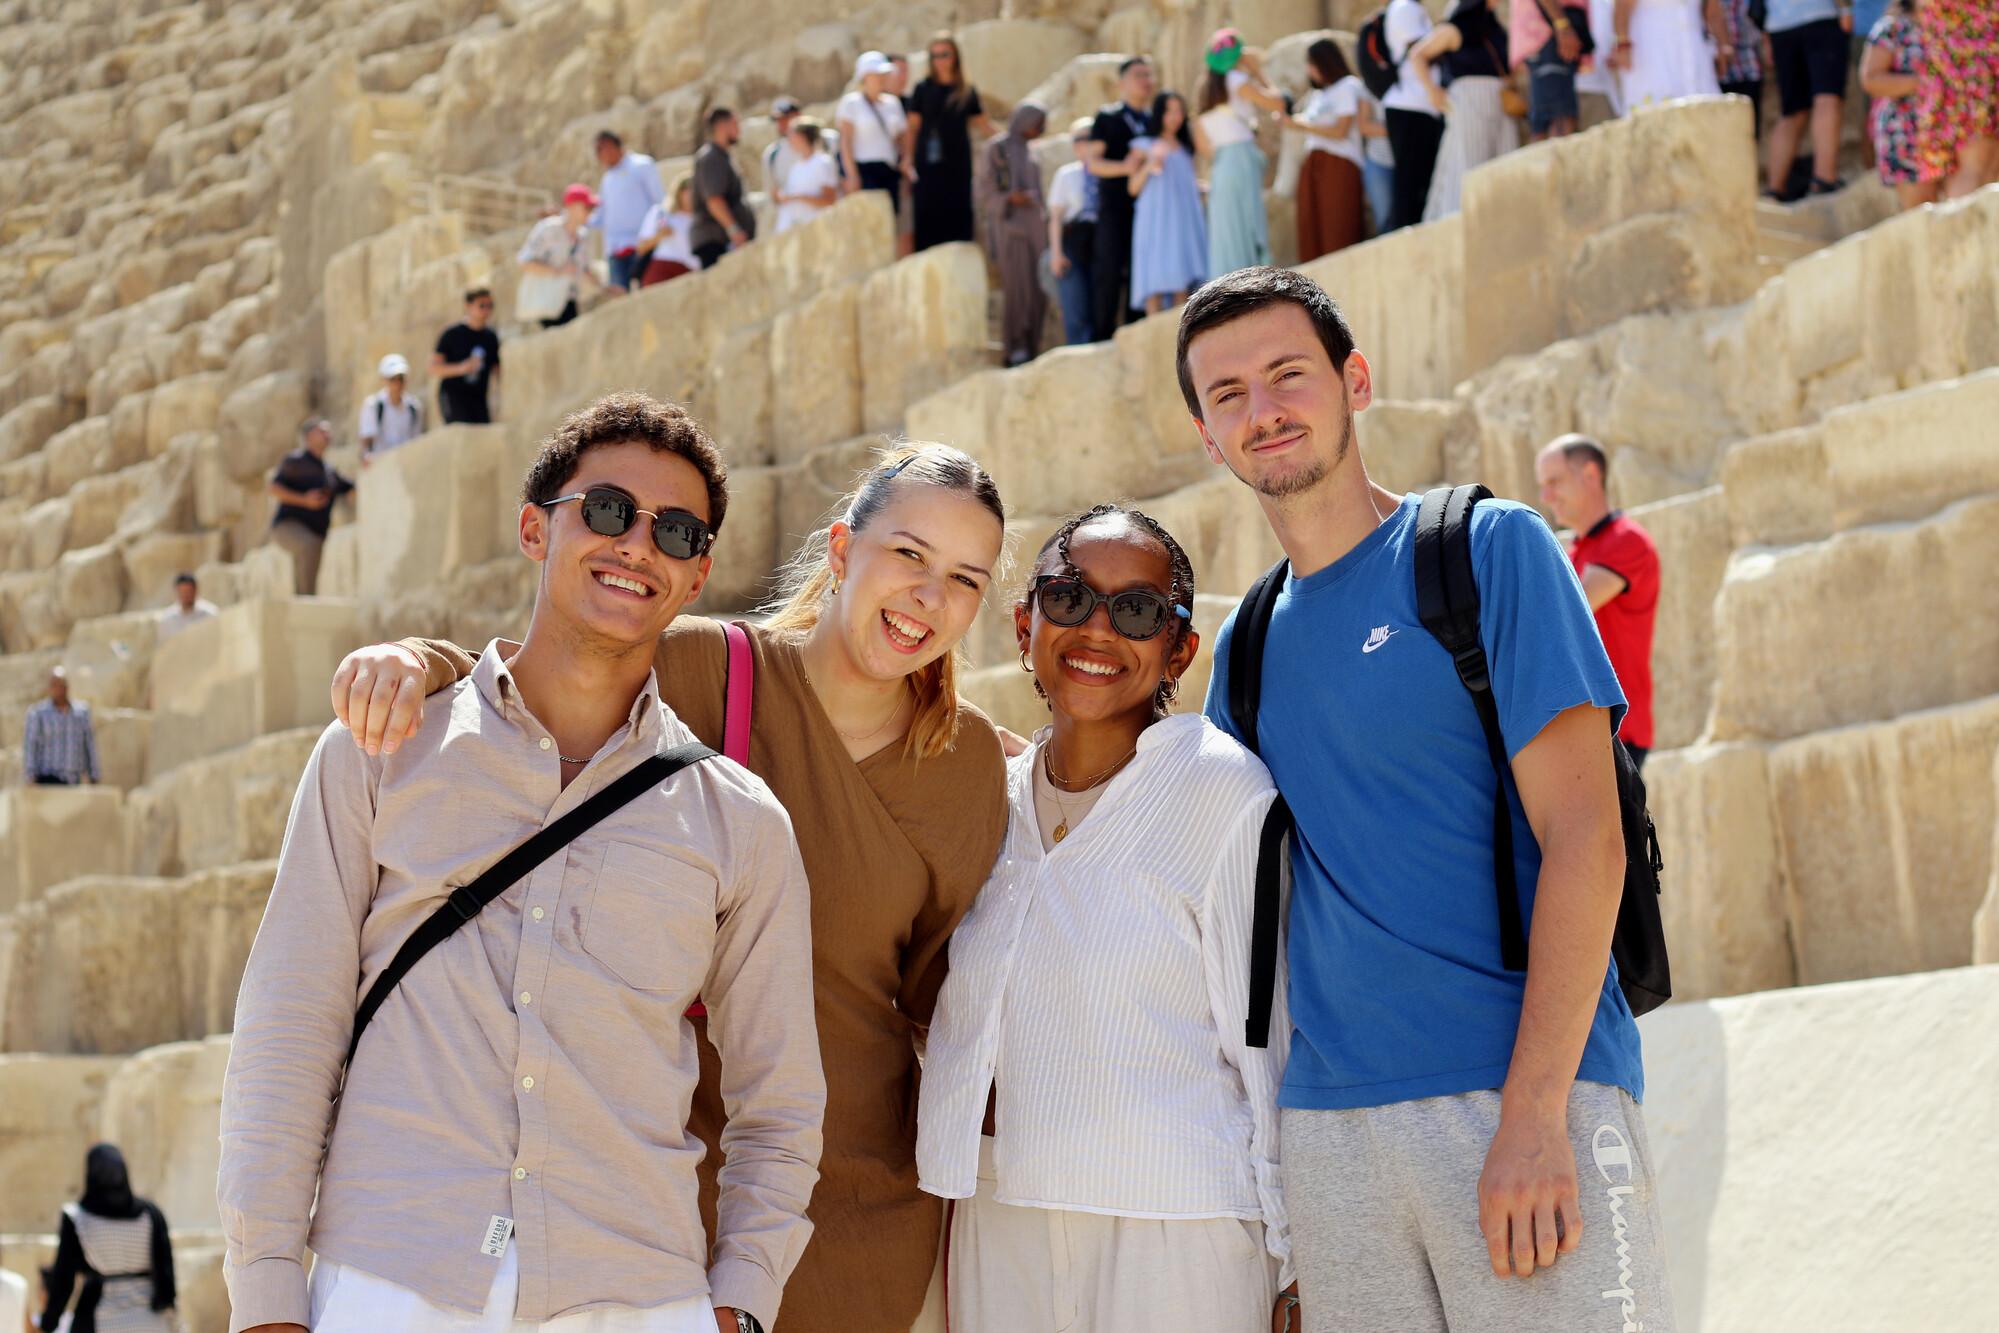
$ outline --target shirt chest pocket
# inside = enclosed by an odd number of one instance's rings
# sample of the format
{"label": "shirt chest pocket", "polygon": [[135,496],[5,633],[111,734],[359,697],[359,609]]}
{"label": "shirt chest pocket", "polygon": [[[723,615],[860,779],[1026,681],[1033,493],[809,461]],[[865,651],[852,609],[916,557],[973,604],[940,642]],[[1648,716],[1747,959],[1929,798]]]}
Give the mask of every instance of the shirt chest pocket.
{"label": "shirt chest pocket", "polygon": [[583,950],[630,988],[645,991],[696,991],[704,981],[712,956],[719,883],[711,870],[681,858],[631,844],[615,842],[608,844],[593,884],[589,886],[580,937]]}

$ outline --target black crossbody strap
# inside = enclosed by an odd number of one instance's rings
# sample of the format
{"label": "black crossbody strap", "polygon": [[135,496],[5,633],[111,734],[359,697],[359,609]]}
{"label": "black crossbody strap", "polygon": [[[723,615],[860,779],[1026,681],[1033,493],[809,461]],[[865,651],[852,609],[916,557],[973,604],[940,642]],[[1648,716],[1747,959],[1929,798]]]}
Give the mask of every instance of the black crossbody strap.
{"label": "black crossbody strap", "polygon": [[356,1012],[348,1057],[350,1063],[363,1032],[389,995],[425,954],[477,916],[481,910],[559,850],[644,791],[656,787],[689,765],[715,756],[715,752],[702,744],[688,743],[651,756],[512,849],[470,883],[452,890],[446,901],[408,937],[369,990]]}
{"label": "black crossbody strap", "polygon": [[1260,753],[1257,725],[1265,644],[1275,599],[1288,572],[1288,561],[1281,559],[1256,580],[1242,600],[1233,630],[1229,666],[1229,711],[1242,743],[1254,753]]}
{"label": "black crossbody strap", "polygon": [[1438,487],[1424,494],[1417,520],[1414,557],[1418,614],[1426,628],[1450,652],[1460,680],[1470,694],[1483,730],[1496,781],[1493,817],[1494,877],[1502,966],[1524,972],[1528,962],[1527,941],[1519,903],[1514,854],[1513,829],[1507,787],[1510,767],[1480,632],[1480,601],[1470,543],[1471,509],[1492,494],[1483,486]]}

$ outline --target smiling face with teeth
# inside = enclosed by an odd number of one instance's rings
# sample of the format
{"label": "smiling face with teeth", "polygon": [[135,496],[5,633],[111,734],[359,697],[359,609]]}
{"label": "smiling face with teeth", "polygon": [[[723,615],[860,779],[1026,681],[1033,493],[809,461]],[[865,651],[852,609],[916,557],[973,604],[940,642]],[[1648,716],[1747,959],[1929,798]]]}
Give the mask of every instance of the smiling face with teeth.
{"label": "smiling face with teeth", "polygon": [[[1048,621],[1037,604],[1022,601],[1014,609],[1017,637],[1054,714],[1058,735],[1076,723],[1129,725],[1133,737],[1154,719],[1153,702],[1164,679],[1177,679],[1193,660],[1200,637],[1189,628],[1176,634],[1172,625],[1149,640],[1133,641],[1113,629],[1108,606],[1099,605],[1082,624],[1066,628]],[[1091,588],[1104,595],[1140,589],[1173,598],[1172,558],[1156,536],[1122,514],[1111,513],[1078,525],[1069,539],[1069,562]],[[1049,549],[1037,565],[1036,574],[1064,573],[1059,550]]]}
{"label": "smiling face with teeth", "polygon": [[[653,539],[650,519],[642,514],[622,536],[603,536],[586,526],[579,503],[522,506],[520,521],[521,550],[542,565],[534,618],[602,651],[643,653],[650,660],[658,636],[702,587],[712,566],[709,557],[681,561],[664,556]],[[699,469],[685,458],[635,442],[594,446],[582,455],[564,491],[573,493],[604,485],[625,492],[643,509],[658,512],[677,510],[708,519],[708,485]]]}
{"label": "smiling face with teeth", "polygon": [[857,675],[881,681],[903,679],[955,649],[970,628],[999,559],[1005,532],[1000,521],[974,496],[937,486],[905,483],[860,532],[836,522],[829,536],[828,564],[841,589],[827,604],[846,655]]}

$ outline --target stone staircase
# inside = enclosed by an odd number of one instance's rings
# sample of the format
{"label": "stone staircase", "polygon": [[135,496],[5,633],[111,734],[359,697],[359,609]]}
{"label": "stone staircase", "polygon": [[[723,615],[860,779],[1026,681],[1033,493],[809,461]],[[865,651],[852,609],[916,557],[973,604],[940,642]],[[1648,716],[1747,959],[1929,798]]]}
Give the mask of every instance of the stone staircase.
{"label": "stone staircase", "polygon": [[[550,5],[195,5],[140,16],[21,0],[0,7],[0,53],[24,73],[0,98],[0,200],[0,252],[0,749],[57,660],[98,710],[107,785],[77,792],[21,788],[11,754],[0,809],[0,1232],[40,1233],[96,1137],[124,1142],[140,1184],[177,1222],[189,1328],[223,1326],[212,1188],[217,1100],[235,986],[268,889],[298,771],[326,717],[325,680],[347,647],[413,631],[477,641],[522,623],[533,590],[510,546],[512,497],[534,445],[562,413],[615,386],[686,401],[726,446],[736,500],[703,609],[744,610],[885,431],[949,440],[980,456],[1011,501],[1016,549],[1031,550],[1064,513],[1112,493],[1137,497],[1187,543],[1202,582],[1196,620],[1207,639],[1275,549],[1247,493],[1200,458],[1172,374],[1170,313],[1009,372],[994,368],[993,297],[983,256],[961,245],[898,261],[885,208],[863,197],[704,274],[599,305],[566,329],[509,338],[500,426],[443,428],[374,464],[328,546],[319,598],[292,599],[288,561],[261,541],[261,477],[308,410],[348,420],[382,351],[422,352],[472,279],[511,292],[514,236],[450,208],[440,175],[476,171],[506,208],[577,175],[594,129],[610,122],[655,150],[689,146],[704,104],[754,105],[779,88],[830,101],[864,32],[920,38],[951,18],[994,104],[1032,93],[1051,107],[1046,171],[1068,155],[1059,128],[1107,98],[1118,49],[1147,48],[1190,69],[1206,29],[1233,20],[1282,63],[1352,5],[1133,7],[1098,16],[839,9],[784,43],[745,49],[746,14],[705,29],[706,69],[671,58],[689,18]],[[1309,268],[1348,308],[1384,397],[1361,421],[1371,470],[1396,488],[1474,476],[1525,497],[1535,447],[1563,429],[1593,430],[1617,451],[1619,484],[1666,557],[1654,798],[1672,866],[1667,905],[1684,1003],[1646,1023],[1662,1141],[1699,1162],[1671,1185],[1677,1287],[1703,1329],[1753,1327],[1767,1295],[1720,1238],[1787,1219],[1746,1183],[1787,1163],[1736,1086],[1824,1066],[1831,1027],[1862,1002],[1938,1023],[1999,998],[1993,969],[1701,1004],[1702,998],[1958,967],[1974,958],[1972,916],[1991,879],[1996,711],[1990,598],[1976,577],[1994,486],[1978,440],[1994,385],[1999,193],[1889,222],[1862,191],[1781,211],[1743,189],[1747,111],[1715,103],[1676,107],[1517,155],[1473,174],[1463,217],[1372,242]],[[1001,615],[986,614],[972,634],[970,696],[1019,730],[1037,724]],[[224,615],[156,649],[150,624],[175,569],[194,566]],[[1927,1290],[1905,1271],[1837,1289],[1854,1321]],[[1790,1032],[1753,1071],[1718,1034]],[[1976,1327],[1967,1307],[1935,1302],[1923,1327]],[[3,1262],[29,1272],[45,1240],[7,1238]],[[741,150],[747,175],[769,125],[751,118]],[[1829,1230],[1825,1252],[1861,1256],[1861,1237]],[[1804,1107],[1795,1123],[1833,1135],[1831,1109]],[[1182,695],[1198,704],[1206,655]]]}

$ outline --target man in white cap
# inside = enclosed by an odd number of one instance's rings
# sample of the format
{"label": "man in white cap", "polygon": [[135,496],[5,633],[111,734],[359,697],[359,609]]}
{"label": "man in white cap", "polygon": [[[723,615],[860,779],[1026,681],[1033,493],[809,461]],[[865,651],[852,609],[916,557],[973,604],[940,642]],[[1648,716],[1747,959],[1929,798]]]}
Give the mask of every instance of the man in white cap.
{"label": "man in white cap", "polygon": [[401,446],[422,433],[426,426],[421,401],[406,392],[409,364],[401,354],[391,353],[382,358],[377,368],[384,386],[364,400],[359,413],[358,432],[364,466],[374,454]]}

